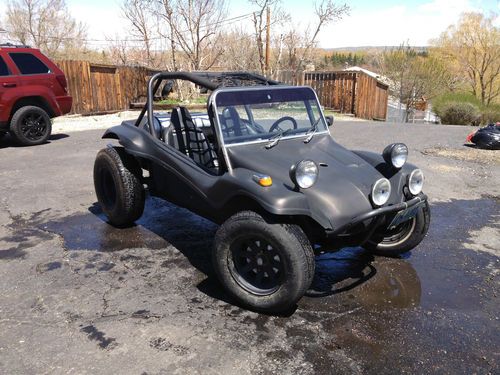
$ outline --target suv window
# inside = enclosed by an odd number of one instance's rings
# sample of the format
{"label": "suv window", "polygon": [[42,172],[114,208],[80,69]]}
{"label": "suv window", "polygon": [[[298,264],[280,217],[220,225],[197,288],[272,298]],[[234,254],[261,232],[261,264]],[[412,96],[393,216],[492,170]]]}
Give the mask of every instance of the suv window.
{"label": "suv window", "polygon": [[41,61],[35,56],[29,53],[9,53],[10,56],[22,74],[39,74],[50,73],[50,69]]}
{"label": "suv window", "polygon": [[10,75],[9,69],[8,69],[7,65],[1,56],[0,57],[0,76],[6,76]]}

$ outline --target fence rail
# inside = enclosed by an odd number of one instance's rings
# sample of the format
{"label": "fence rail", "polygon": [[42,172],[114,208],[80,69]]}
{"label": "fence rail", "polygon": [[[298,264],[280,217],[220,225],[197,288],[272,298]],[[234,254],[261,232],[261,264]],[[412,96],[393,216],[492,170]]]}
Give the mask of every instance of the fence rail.
{"label": "fence rail", "polygon": [[295,74],[292,72],[285,71],[277,74],[275,78],[282,82],[295,85],[308,85],[314,88],[322,105],[327,108],[332,109],[341,113],[352,114],[359,118],[370,119],[386,120],[387,116],[388,90],[388,86],[380,82],[376,79],[363,72],[330,71],[328,72],[304,72]]}
{"label": "fence rail", "polygon": [[[140,101],[146,97],[147,80],[155,71],[141,67],[128,67],[94,64],[84,61],[77,61],[63,60],[56,63],[65,73],[68,81],[69,91],[73,98],[73,104],[72,113],[87,114],[123,110],[130,108],[131,103]],[[374,78],[362,72],[333,71],[329,72],[304,72],[282,71],[272,77],[282,82],[293,85],[308,85],[314,88],[322,105],[327,108],[366,119],[376,119],[385,120],[387,116],[388,87]]]}

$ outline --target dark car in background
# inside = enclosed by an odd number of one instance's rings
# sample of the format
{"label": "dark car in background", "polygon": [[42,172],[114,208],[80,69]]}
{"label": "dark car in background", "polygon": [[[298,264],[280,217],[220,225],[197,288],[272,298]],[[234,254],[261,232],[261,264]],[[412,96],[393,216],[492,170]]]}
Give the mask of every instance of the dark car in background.
{"label": "dark car in background", "polygon": [[51,134],[51,119],[69,113],[72,105],[72,98],[69,94],[65,74],[54,63],[37,49],[9,44],[0,44],[0,138],[8,132],[20,145],[37,145],[45,142]]}

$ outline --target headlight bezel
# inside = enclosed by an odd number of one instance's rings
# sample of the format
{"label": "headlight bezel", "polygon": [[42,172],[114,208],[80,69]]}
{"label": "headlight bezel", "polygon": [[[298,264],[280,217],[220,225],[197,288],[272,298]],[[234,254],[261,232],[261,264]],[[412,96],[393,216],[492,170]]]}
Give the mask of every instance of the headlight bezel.
{"label": "headlight bezel", "polygon": [[[289,172],[290,178],[295,185],[297,187],[301,189],[307,189],[312,187],[317,181],[319,174],[319,169],[317,164],[313,160],[305,159],[292,165]],[[304,184],[304,177],[310,177],[310,181]],[[301,172],[303,174],[307,174],[307,176],[305,175],[300,176]],[[306,169],[310,169],[307,172]],[[312,170],[313,173],[311,173],[311,168]]]}
{"label": "headlight bezel", "polygon": [[[414,196],[416,196],[422,192],[424,183],[425,181],[425,177],[422,170],[418,168],[415,168],[408,176],[407,183],[408,191]],[[419,177],[417,176],[420,175],[420,179],[418,187],[419,187],[419,190],[416,190],[412,189],[412,180]]]}
{"label": "headlight bezel", "polygon": [[[394,143],[387,146],[384,150],[382,154],[385,161],[395,169],[400,169],[406,164],[408,157],[409,150],[406,144],[402,143]],[[402,162],[399,158],[403,157]]]}
{"label": "headlight bezel", "polygon": [[[391,195],[392,191],[392,187],[390,181],[386,178],[381,178],[376,181],[372,186],[371,191],[371,195],[370,197],[373,204],[378,207],[382,206],[387,203]],[[376,191],[378,187],[383,184],[385,185],[384,194],[384,196],[382,200],[378,199],[378,195]]]}

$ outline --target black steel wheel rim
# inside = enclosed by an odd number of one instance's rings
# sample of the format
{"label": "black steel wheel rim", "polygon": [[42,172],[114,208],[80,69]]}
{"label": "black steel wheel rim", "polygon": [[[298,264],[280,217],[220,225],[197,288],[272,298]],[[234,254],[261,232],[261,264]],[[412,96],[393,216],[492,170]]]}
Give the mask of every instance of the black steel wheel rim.
{"label": "black steel wheel rim", "polygon": [[103,202],[100,202],[107,208],[111,208],[115,205],[117,195],[116,190],[114,179],[111,173],[108,169],[104,168],[101,171],[101,186],[102,198]]}
{"label": "black steel wheel rim", "polygon": [[384,237],[381,243],[383,245],[394,245],[404,241],[411,233],[415,227],[416,218],[413,218],[400,224],[395,228],[385,233]]}
{"label": "black steel wheel rim", "polygon": [[46,120],[43,115],[36,113],[28,113],[22,118],[21,125],[21,132],[25,138],[32,141],[36,141],[42,138],[46,135],[48,128],[48,124]]}
{"label": "black steel wheel rim", "polygon": [[234,279],[242,288],[253,294],[261,296],[265,295],[269,295],[277,291],[283,282],[285,272],[284,267],[284,260],[278,248],[265,239],[258,236],[246,236],[234,242],[230,250],[229,268]]}

